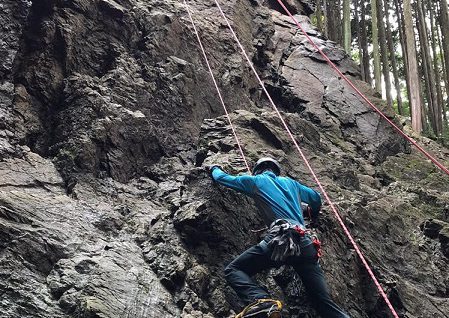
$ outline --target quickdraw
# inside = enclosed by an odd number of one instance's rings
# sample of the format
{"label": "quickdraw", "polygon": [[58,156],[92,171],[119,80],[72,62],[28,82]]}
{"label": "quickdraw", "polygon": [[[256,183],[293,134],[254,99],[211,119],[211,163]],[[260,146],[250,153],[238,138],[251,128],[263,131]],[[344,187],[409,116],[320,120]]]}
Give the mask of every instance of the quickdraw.
{"label": "quickdraw", "polygon": [[322,254],[321,242],[318,238],[316,233],[315,233],[310,230],[306,230],[297,225],[296,224],[293,228],[301,237],[305,236],[307,234],[311,237],[312,241],[313,244],[317,251],[317,257],[320,258],[322,257],[323,253]]}
{"label": "quickdraw", "polygon": [[323,254],[321,246],[321,242],[315,234],[312,237],[312,242],[315,247],[317,251],[317,257],[320,258],[324,255]]}

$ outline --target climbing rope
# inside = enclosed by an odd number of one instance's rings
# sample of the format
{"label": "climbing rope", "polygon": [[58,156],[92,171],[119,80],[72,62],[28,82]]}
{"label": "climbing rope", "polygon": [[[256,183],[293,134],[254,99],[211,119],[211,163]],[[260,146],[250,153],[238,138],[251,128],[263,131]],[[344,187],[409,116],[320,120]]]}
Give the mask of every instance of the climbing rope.
{"label": "climbing rope", "polygon": [[246,167],[249,173],[251,173],[251,171],[246,158],[244,154],[243,149],[240,142],[231,119],[223,98],[221,94],[220,90],[216,81],[204,48],[195,24],[193,20],[190,8],[186,0],[183,0],[191,22],[201,50],[206,63],[213,82],[218,94],[220,100],[227,118],[229,122],[233,134]]}
{"label": "climbing rope", "polygon": [[279,111],[277,107],[273,101],[264,84],[254,67],[254,66],[228,20],[217,0],[214,0],[221,14],[238,45],[260,84],[267,97],[281,121],[284,127],[298,151],[304,162],[313,176],[317,184],[325,197],[325,198],[335,215],[342,228],[355,250],[381,295],[395,318],[399,318],[399,317],[388,298],[382,287],[375,276],[364,256],[361,250],[356,243],[342,219],[336,208],[317,176],[298,144],[291,131]]}
{"label": "climbing rope", "polygon": [[444,172],[449,176],[449,169],[447,168],[418,144],[414,139],[409,136],[404,132],[391,120],[377,107],[350,81],[348,77],[341,72],[338,68],[323,51],[318,46],[313,40],[307,33],[301,25],[291,13],[284,4],[282,0],[277,0],[284,10],[289,16],[311,44],[337,73],[341,78],[345,80],[352,89],[366,102],[400,134],[408,141],[413,145],[422,153]]}

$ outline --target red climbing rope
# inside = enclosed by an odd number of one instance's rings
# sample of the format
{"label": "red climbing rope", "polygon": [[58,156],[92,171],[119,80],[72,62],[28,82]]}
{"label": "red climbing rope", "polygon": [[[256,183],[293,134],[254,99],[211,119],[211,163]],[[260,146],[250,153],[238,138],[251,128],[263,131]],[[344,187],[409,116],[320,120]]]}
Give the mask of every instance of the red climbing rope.
{"label": "red climbing rope", "polygon": [[446,174],[449,175],[449,169],[444,166],[435,158],[424,149],[412,138],[405,133],[378,108],[350,81],[348,77],[341,72],[337,67],[322,50],[318,46],[308,34],[296,19],[290,12],[284,4],[282,0],[277,0],[278,2],[300,30],[305,35],[307,39],[312,45],[321,55],[336,72],[343,79],[348,83],[350,87],[354,89],[359,96],[365,101],[400,134],[407,140],[412,144]]}
{"label": "red climbing rope", "polygon": [[384,299],[391,312],[395,318],[399,318],[399,317],[389,300],[388,297],[372,271],[362,252],[353,238],[337,210],[317,176],[298,144],[289,128],[265,87],[264,83],[260,78],[245,50],[238,38],[217,0],[214,0],[221,14],[234,37],[242,52],[259,82],[266,95],[285,128],[288,134],[296,147],[304,162],[313,176],[316,182],[340,224],[366,269],[377,288],[380,294]]}
{"label": "red climbing rope", "polygon": [[184,4],[188,13],[191,22],[200,47],[204,58],[216,89],[220,100],[232,130],[234,136],[237,143],[238,147],[247,169],[250,174],[251,171],[245,156],[240,142],[233,125],[229,114],[225,104],[219,88],[214,76],[208,60],[207,55],[202,44],[202,42],[196,28],[196,26],[193,20],[190,8],[186,0],[184,0]]}

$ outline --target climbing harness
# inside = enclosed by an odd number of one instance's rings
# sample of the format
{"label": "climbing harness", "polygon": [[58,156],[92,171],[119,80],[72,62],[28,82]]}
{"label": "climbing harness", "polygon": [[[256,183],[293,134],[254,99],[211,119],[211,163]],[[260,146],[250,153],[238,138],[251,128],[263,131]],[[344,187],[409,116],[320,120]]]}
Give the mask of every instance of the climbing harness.
{"label": "climbing harness", "polygon": [[270,226],[267,236],[269,239],[268,246],[271,251],[271,260],[278,262],[284,262],[288,257],[301,255],[300,242],[301,239],[308,235],[317,251],[317,259],[322,257],[321,243],[318,238],[315,232],[309,229],[305,229],[298,225],[290,223],[288,220],[282,219],[276,219]]}
{"label": "climbing harness", "polygon": [[[265,313],[267,318],[281,318],[281,313],[283,305],[281,301],[273,299],[259,299],[245,307],[242,312],[238,314],[235,318],[255,317],[261,314]],[[262,305],[268,305],[262,310],[256,310]],[[270,305],[271,302],[271,307]]]}
{"label": "climbing harness", "polygon": [[[282,123],[284,127],[308,169],[311,173],[325,198],[335,215],[337,220],[351,243],[360,259],[384,300],[395,318],[399,317],[389,300],[386,294],[371,269],[362,252],[353,238],[332,201],[317,176],[293,135],[267,90],[263,82],[260,78],[245,50],[240,42],[217,0],[214,0],[220,12],[228,27],[255,75],[272,106]],[[187,2],[184,0],[184,3],[187,10],[201,49],[210,73],[231,126],[235,138],[239,147],[240,152],[250,173],[250,170],[241,146],[231,120],[227,111],[225,105],[211,69],[204,49],[197,31]],[[430,159],[441,169],[449,175],[449,171],[435,159],[423,149],[412,139],[403,133],[397,128],[413,144]],[[327,60],[331,63],[343,78],[349,82],[369,104],[377,108],[346,78],[326,56]],[[278,0],[283,8],[288,12],[290,16],[294,19],[282,2]],[[385,119],[396,127],[388,118],[379,111]],[[298,22],[295,20],[298,27],[302,29]],[[244,315],[240,315],[235,318],[240,318]],[[313,244],[319,244],[319,241]],[[321,51],[315,44],[316,48]],[[309,39],[307,34],[303,31]]]}

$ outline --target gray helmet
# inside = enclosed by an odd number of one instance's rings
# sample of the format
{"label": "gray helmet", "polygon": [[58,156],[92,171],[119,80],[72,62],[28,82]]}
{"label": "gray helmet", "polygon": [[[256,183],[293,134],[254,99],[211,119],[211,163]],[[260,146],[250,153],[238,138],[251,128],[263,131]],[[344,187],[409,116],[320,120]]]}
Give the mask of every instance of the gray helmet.
{"label": "gray helmet", "polygon": [[261,173],[265,170],[272,170],[278,177],[280,174],[281,168],[278,162],[275,160],[269,157],[264,157],[259,159],[253,168],[253,172],[252,170],[253,175],[256,175]]}

